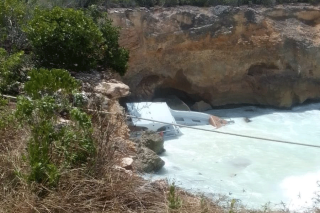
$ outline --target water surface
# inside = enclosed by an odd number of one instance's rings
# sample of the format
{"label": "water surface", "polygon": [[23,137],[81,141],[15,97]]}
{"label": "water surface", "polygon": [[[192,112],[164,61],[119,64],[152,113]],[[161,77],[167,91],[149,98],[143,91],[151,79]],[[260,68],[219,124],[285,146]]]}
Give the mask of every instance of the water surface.
{"label": "water surface", "polygon": [[[290,210],[299,210],[313,205],[316,191],[320,191],[317,182],[320,178],[320,149],[293,145],[282,144],[253,139],[244,138],[195,130],[185,128],[181,128],[183,135],[178,138],[165,141],[166,152],[161,156],[166,163],[165,167],[153,177],[157,178],[167,178],[175,181],[177,185],[193,192],[202,192],[215,198],[217,194],[230,196],[230,198],[241,199],[242,204],[255,208],[259,208],[267,202],[271,202],[271,206],[277,208],[282,201]],[[247,106],[234,109],[210,110],[209,113],[234,120],[234,124],[218,129],[220,131],[303,143],[320,145],[320,102],[296,107],[291,110],[279,110]],[[200,126],[205,129],[214,129],[210,126]],[[252,122],[247,123],[243,117],[249,118]]]}

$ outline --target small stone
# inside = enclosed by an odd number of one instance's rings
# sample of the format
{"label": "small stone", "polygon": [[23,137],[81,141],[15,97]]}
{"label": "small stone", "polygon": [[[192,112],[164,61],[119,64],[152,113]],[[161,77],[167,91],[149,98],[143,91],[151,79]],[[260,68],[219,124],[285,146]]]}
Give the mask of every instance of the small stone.
{"label": "small stone", "polygon": [[191,108],[192,110],[201,112],[205,111],[210,110],[212,109],[211,105],[203,101],[199,101],[201,102],[196,102]]}
{"label": "small stone", "polygon": [[253,121],[248,118],[246,117],[245,116],[244,120],[247,124],[248,123]]}
{"label": "small stone", "polygon": [[128,157],[124,158],[122,158],[121,163],[122,164],[120,164],[122,168],[124,168],[128,170],[132,170],[133,159]]}

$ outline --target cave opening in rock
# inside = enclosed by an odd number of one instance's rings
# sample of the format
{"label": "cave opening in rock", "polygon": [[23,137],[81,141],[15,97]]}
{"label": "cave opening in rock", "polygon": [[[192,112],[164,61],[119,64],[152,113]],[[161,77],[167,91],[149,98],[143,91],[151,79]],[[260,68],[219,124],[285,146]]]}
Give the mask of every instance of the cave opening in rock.
{"label": "cave opening in rock", "polygon": [[183,101],[183,102],[189,106],[191,106],[196,102],[201,100],[201,98],[194,94],[190,94],[184,91],[178,89],[167,87],[169,88],[165,88],[159,87],[160,88],[156,88],[154,92],[153,100],[158,99],[164,99],[172,97],[176,97]]}

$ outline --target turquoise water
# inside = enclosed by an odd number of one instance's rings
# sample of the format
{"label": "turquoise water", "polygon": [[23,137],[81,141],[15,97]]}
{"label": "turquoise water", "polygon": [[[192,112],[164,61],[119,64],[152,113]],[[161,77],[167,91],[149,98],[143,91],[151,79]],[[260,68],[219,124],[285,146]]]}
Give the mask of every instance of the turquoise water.
{"label": "turquoise water", "polygon": [[[298,211],[313,206],[316,192],[320,190],[317,183],[320,179],[320,149],[293,145],[282,144],[253,139],[243,138],[189,129],[181,128],[183,135],[178,138],[165,141],[166,152],[161,156],[166,163],[165,167],[153,178],[167,178],[172,181],[174,180],[178,186],[182,187],[192,192],[201,192],[216,198],[226,194],[231,198],[240,199],[242,204],[254,208],[259,208],[266,203],[271,202],[270,206],[274,208],[280,208],[279,204],[283,201],[288,209]],[[279,110],[247,106],[234,109],[213,110],[206,112],[235,120],[234,124],[223,127],[219,131],[263,137],[273,139],[286,140],[301,143],[315,144],[320,145],[320,102],[296,107],[291,110]],[[252,122],[246,123],[244,117],[250,118]],[[200,126],[206,129],[214,129],[210,126]]]}

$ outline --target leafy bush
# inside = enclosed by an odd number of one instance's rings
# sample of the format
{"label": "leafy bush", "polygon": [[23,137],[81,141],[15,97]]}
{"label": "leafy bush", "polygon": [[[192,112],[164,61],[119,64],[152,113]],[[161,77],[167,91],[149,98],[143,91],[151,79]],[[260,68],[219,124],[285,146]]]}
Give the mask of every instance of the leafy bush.
{"label": "leafy bush", "polygon": [[181,199],[179,197],[176,193],[176,187],[174,181],[170,186],[168,198],[169,204],[169,208],[172,209],[178,209],[180,208],[182,203],[181,204]]}
{"label": "leafy bush", "polygon": [[41,10],[37,9],[35,12],[34,18],[30,21],[29,26],[26,30],[27,35],[33,46],[39,65],[50,68],[62,68],[74,70],[82,70],[94,67],[98,61],[102,59],[102,50],[108,48],[105,46],[101,46],[104,40],[102,34],[91,18],[87,16],[81,10],[65,9],[56,7],[51,10]]}
{"label": "leafy bush", "polygon": [[10,124],[14,119],[14,117],[11,111],[8,107],[8,101],[0,97],[0,130],[2,130],[10,126]]}
{"label": "leafy bush", "polygon": [[91,6],[88,11],[89,16],[93,18],[94,21],[97,25],[102,33],[104,39],[103,46],[107,46],[103,53],[103,57],[99,64],[102,66],[109,67],[116,71],[121,75],[124,75],[127,69],[127,63],[129,59],[129,52],[127,49],[120,47],[118,42],[120,34],[119,33],[119,28],[112,26],[112,20],[108,19],[107,13],[101,11],[95,6]]}
{"label": "leafy bush", "polygon": [[100,12],[95,7],[91,7],[89,11],[85,14],[83,11],[71,9],[64,9],[56,7],[51,10],[36,10],[34,18],[30,22],[30,27],[26,28],[27,35],[33,46],[34,50],[39,66],[43,66],[49,68],[60,68],[81,71],[99,66],[105,66],[113,69],[123,75],[127,68],[127,63],[129,56],[129,52],[125,49],[120,47],[118,42],[119,36],[119,29],[112,26],[112,22],[107,17],[105,12]]}
{"label": "leafy bush", "polygon": [[21,51],[12,55],[7,54],[7,52],[2,48],[0,48],[0,93],[17,94],[18,92],[19,83],[24,81],[26,78],[26,74],[23,70],[22,68],[23,62],[23,57],[24,53]]}
{"label": "leafy bush", "polygon": [[1,0],[0,3],[0,47],[3,47],[8,50],[12,51],[19,50],[27,48],[28,44],[25,33],[22,31],[22,27],[26,24],[27,17],[32,13],[32,9],[24,1],[18,0]]}
{"label": "leafy bush", "polygon": [[60,93],[66,94],[70,94],[75,89],[79,86],[79,82],[72,77],[69,73],[64,70],[60,69],[55,69],[49,70],[43,68],[35,69],[31,70],[28,74],[30,79],[27,83],[26,81],[24,89],[28,95],[35,99],[48,95],[51,96],[59,90],[60,90]]}
{"label": "leafy bush", "polygon": [[[28,143],[28,160],[30,167],[30,171],[27,176],[29,181],[34,181],[48,185],[53,186],[57,184],[59,180],[61,170],[66,167],[73,167],[81,165],[89,161],[91,157],[95,154],[95,148],[92,137],[92,128],[91,120],[86,113],[82,112],[77,108],[73,107],[68,98],[71,92],[78,88],[78,83],[70,75],[67,70],[59,70],[55,69],[51,70],[40,69],[30,71],[30,81],[26,83],[26,92],[32,99],[25,97],[18,97],[16,116],[23,124],[29,125],[31,136]],[[59,123],[59,114],[66,111],[71,122],[67,123]]]}

